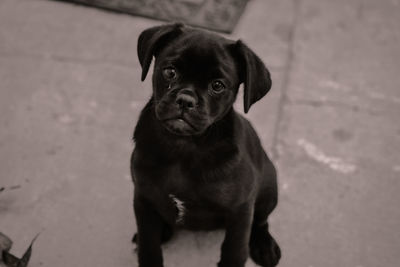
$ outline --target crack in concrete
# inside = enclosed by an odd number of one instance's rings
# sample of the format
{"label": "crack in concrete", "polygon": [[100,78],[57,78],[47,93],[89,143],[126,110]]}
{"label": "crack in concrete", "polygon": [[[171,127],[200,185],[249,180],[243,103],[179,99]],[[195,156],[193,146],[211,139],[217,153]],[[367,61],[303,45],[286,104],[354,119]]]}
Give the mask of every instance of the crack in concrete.
{"label": "crack in concrete", "polygon": [[299,23],[300,16],[301,0],[292,0],[294,8],[292,20],[289,33],[287,58],[285,64],[285,72],[283,76],[283,80],[281,88],[281,95],[279,100],[278,105],[277,117],[275,123],[273,136],[272,141],[272,159],[278,160],[280,156],[278,149],[279,143],[279,139],[280,131],[282,126],[282,122],[284,114],[284,109],[285,105],[289,102],[288,99],[287,93],[290,82],[292,69],[295,56],[295,47],[294,49],[296,31]]}

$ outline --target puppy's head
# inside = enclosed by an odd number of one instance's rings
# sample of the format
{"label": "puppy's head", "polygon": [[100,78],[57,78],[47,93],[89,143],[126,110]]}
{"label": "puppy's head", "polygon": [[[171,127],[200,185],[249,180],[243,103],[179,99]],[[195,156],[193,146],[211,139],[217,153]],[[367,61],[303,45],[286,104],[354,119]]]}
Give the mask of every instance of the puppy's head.
{"label": "puppy's head", "polygon": [[163,126],[173,134],[184,136],[197,135],[202,134],[211,125],[222,118],[232,107],[240,84],[244,82],[244,111],[247,113],[251,105],[263,97],[271,87],[270,75],[263,63],[247,46],[240,41],[232,41],[208,32],[187,27],[180,24],[174,24],[150,28],[142,32],[138,41],[138,55],[142,70],[142,81],[146,78],[153,56],[156,58],[153,75],[153,94],[155,113],[157,118]]}

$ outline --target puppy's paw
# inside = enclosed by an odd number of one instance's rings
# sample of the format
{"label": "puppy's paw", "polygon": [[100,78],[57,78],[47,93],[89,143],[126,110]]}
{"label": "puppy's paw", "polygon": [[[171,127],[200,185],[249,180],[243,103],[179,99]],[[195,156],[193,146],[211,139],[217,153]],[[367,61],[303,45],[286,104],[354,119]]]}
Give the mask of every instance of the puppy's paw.
{"label": "puppy's paw", "polygon": [[268,232],[266,233],[258,232],[258,234],[252,236],[250,243],[250,255],[254,262],[259,265],[265,267],[273,267],[277,265],[281,257],[281,251],[277,243],[274,239]]}

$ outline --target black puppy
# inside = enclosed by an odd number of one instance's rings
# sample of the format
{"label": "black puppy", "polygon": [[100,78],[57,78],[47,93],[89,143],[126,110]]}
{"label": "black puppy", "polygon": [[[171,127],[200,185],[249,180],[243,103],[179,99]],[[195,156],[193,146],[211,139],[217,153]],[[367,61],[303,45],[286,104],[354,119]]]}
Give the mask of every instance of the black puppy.
{"label": "black puppy", "polygon": [[276,266],[280,258],[280,249],[268,230],[268,216],[277,204],[277,190],[275,169],[262,147],[255,131],[247,120],[232,109],[240,84],[244,82],[244,111],[247,112],[252,104],[262,98],[271,88],[270,74],[260,59],[242,42],[229,40],[208,32],[186,27],[181,24],[174,24],[150,28],[141,33],[138,42],[138,55],[142,70],[142,81],[146,77],[152,58],[156,58],[153,76],[153,95],[141,113],[134,134],[136,146],[131,159],[131,170],[135,186],[134,197],[134,207],[138,232],[137,236],[139,267],[163,266],[161,243],[169,240],[174,230],[180,228],[196,230],[227,229],[222,246],[219,267],[243,267],[249,255],[260,266]]}

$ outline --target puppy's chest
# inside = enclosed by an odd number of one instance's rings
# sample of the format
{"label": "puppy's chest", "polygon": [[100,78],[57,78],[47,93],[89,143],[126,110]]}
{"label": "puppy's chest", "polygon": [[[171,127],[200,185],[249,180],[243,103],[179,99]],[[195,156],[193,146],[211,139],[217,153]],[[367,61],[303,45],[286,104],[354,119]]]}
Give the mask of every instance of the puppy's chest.
{"label": "puppy's chest", "polygon": [[178,166],[173,166],[166,174],[162,187],[162,191],[165,196],[168,196],[169,201],[174,207],[176,215],[176,223],[179,224],[191,225],[200,222],[204,225],[208,223],[216,224],[216,220],[223,214],[225,210],[229,208],[234,197],[234,192],[230,191],[232,187],[225,183],[203,180],[193,174],[186,174],[180,170]]}

